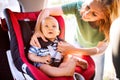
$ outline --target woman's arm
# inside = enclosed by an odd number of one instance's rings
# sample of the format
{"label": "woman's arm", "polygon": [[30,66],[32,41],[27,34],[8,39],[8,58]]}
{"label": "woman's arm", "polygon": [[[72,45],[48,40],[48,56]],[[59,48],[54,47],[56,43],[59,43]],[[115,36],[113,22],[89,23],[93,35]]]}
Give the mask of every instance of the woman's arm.
{"label": "woman's arm", "polygon": [[35,32],[32,37],[30,43],[31,45],[35,46],[40,47],[40,45],[37,39],[37,37],[41,37],[44,41],[47,41],[44,36],[40,30],[40,24],[42,20],[46,17],[50,15],[53,16],[58,16],[63,14],[62,7],[56,7],[54,8],[47,8],[42,10],[39,15],[37,19],[37,21],[35,27]]}
{"label": "woman's arm", "polygon": [[34,30],[39,32],[40,30],[40,24],[43,19],[51,15],[52,16],[58,16],[63,14],[62,8],[60,7],[57,7],[53,8],[47,8],[42,10],[39,15],[37,21],[35,28],[36,29]]}
{"label": "woman's arm", "polygon": [[106,49],[108,45],[108,44],[105,43],[107,42],[99,42],[97,46],[96,47],[88,48],[77,48],[68,43],[64,42],[60,42],[58,45],[58,49],[57,47],[58,51],[59,51],[65,54],[62,55],[69,54],[76,54],[89,55],[94,55],[103,53]]}

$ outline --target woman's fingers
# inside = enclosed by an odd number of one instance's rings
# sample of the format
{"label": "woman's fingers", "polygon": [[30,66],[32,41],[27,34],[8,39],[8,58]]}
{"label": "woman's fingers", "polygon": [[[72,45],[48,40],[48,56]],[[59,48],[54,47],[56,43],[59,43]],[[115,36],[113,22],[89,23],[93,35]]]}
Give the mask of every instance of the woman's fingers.
{"label": "woman's fingers", "polygon": [[41,36],[42,40],[46,42],[49,41],[43,36]]}
{"label": "woman's fingers", "polygon": [[38,40],[36,35],[34,34],[31,39],[30,41],[30,45],[36,46],[37,47],[41,47]]}
{"label": "woman's fingers", "polygon": [[63,52],[67,50],[71,50],[74,49],[74,46],[66,42],[59,42],[57,48],[58,51]]}
{"label": "woman's fingers", "polygon": [[43,41],[47,42],[47,40],[41,32],[35,32],[31,38],[30,42],[30,46],[31,45],[38,47],[42,47],[41,46],[38,40],[38,37],[40,37],[44,40]]}

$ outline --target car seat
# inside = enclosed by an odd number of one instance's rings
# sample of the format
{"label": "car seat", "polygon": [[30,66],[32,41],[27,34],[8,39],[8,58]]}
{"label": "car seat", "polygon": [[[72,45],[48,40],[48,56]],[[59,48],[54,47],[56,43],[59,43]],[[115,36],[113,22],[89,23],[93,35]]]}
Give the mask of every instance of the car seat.
{"label": "car seat", "polygon": [[[17,70],[22,74],[25,79],[29,78],[29,80],[31,79],[32,80],[73,80],[73,77],[49,77],[41,71],[34,66],[33,66],[32,62],[27,59],[27,52],[30,45],[29,44],[32,34],[34,33],[34,29],[38,15],[39,15],[40,11],[32,12],[16,12],[9,10],[11,9],[6,8],[4,11],[6,23],[7,23],[8,30],[10,38],[10,51],[7,52],[11,55],[12,61],[12,65],[14,65],[16,69]],[[76,67],[76,72],[81,74],[85,79],[86,80],[92,80],[93,76],[94,78],[95,70],[95,65],[93,59],[89,56],[82,56],[83,59],[87,60],[88,64],[88,69],[84,70],[79,67]],[[65,35],[65,29],[64,18],[63,20],[62,16],[54,16],[57,20],[60,26],[61,31],[60,38],[64,39]],[[14,70],[13,72],[15,73]],[[27,74],[27,78],[26,76]],[[12,66],[11,67],[12,69]]]}

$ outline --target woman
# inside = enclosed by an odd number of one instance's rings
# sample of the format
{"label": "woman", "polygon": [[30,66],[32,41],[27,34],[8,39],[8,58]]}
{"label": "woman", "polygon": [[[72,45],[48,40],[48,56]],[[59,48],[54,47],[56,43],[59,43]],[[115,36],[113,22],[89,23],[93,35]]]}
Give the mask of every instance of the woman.
{"label": "woman", "polygon": [[45,9],[41,12],[42,16],[43,17],[38,17],[38,21],[36,25],[35,32],[31,40],[31,45],[37,45],[39,48],[40,46],[36,37],[40,37],[45,41],[46,41],[42,33],[40,32],[39,31],[40,27],[39,26],[40,23],[39,22],[47,16],[52,15],[52,16],[72,14],[75,15],[77,23],[78,23],[78,27],[77,27],[75,39],[77,43],[79,43],[80,46],[82,46],[82,48],[76,48],[67,43],[61,42],[58,45],[58,51],[62,52],[66,52],[70,50],[78,51],[79,52],[77,53],[82,52],[82,55],[93,55],[101,53],[103,53],[107,47],[106,42],[107,44],[107,40],[109,40],[109,30],[110,26],[109,11],[106,5],[104,5],[104,2],[97,0],[91,0],[84,3],[81,1],[69,4],[64,5],[60,7]]}
{"label": "woman", "polygon": [[[45,9],[41,12],[42,16],[42,17],[37,18],[39,19],[36,25],[35,32],[32,39],[31,38],[31,43],[32,45],[36,45],[40,47],[39,43],[36,43],[39,41],[35,38],[37,37],[41,37],[44,41],[46,41],[43,35],[44,34],[38,35],[36,34],[41,33],[39,30],[40,27],[38,26],[40,21],[41,20],[47,16],[52,15],[54,16],[66,14],[66,15],[68,14],[72,14],[76,16],[79,27],[77,30],[77,34],[76,37],[77,41],[81,46],[86,47],[92,47],[94,48],[84,49],[83,48],[83,52],[85,51],[84,55],[92,55],[97,53],[95,52],[101,53],[101,52],[105,51],[104,50],[98,47],[94,47],[99,43],[97,42],[103,41],[103,43],[105,43],[105,41],[109,39],[108,36],[109,38],[109,30],[110,26],[109,15],[109,11],[106,6],[99,1],[94,0],[91,2],[82,4],[84,3],[80,1],[79,2],[73,3],[66,5],[65,5],[61,7]],[[91,34],[84,34],[88,31]],[[81,36],[80,35],[82,34],[82,39],[80,39]],[[106,46],[102,46],[105,45],[103,44],[101,47],[104,47]],[[86,38],[89,36],[91,38]],[[77,9],[77,10],[75,9],[76,7]],[[87,26],[88,28],[85,27]],[[86,29],[81,29],[84,28]],[[103,12],[100,12],[101,11]],[[98,51],[99,49],[99,52]]]}

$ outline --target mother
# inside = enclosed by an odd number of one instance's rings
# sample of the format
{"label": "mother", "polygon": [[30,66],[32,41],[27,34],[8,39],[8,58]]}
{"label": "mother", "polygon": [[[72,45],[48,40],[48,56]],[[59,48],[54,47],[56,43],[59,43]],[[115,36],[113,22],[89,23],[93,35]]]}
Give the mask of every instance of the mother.
{"label": "mother", "polygon": [[[38,42],[37,37],[41,37],[44,41],[46,41],[42,33],[40,32],[39,31],[40,27],[37,25],[39,25],[41,20],[47,16],[52,15],[52,16],[72,14],[75,15],[78,26],[76,32],[75,39],[78,44],[79,42],[79,44],[81,48],[77,48],[72,46],[72,45],[63,42],[59,43],[58,47],[58,51],[65,52],[71,50],[78,51],[78,53],[81,52],[81,54],[86,55],[93,55],[101,53],[103,53],[107,47],[107,45],[106,44],[109,39],[109,31],[110,25],[109,14],[109,10],[105,4],[100,0],[89,0],[91,1],[86,0],[88,1],[84,3],[82,1],[76,2],[75,2],[58,7],[53,8],[49,8],[42,10],[41,15],[43,15],[38,17],[38,23],[37,21],[35,32],[31,40],[31,45],[38,45],[36,46],[40,47],[40,44]],[[98,78],[101,80],[102,80],[102,77]],[[100,65],[101,65],[104,63],[102,62]],[[100,71],[102,71],[101,69]],[[97,74],[99,74],[98,72]],[[42,35],[39,35],[40,34]]]}

